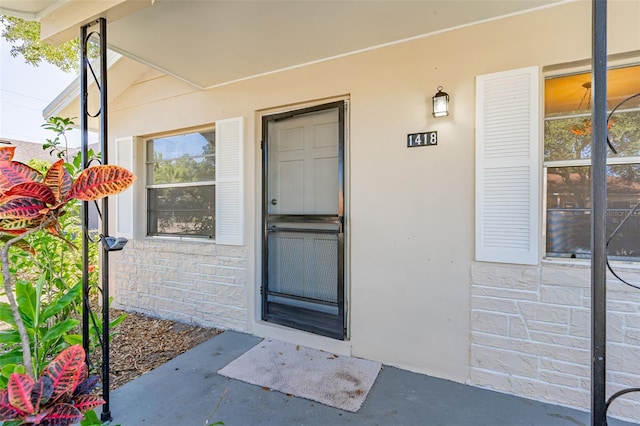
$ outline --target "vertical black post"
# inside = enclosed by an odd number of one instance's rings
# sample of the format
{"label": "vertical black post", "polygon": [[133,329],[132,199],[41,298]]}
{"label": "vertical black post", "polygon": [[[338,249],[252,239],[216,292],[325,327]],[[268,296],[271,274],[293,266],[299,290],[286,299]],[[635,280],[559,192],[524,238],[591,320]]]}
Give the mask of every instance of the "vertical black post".
{"label": "vertical black post", "polygon": [[[89,334],[89,315],[90,311],[89,300],[89,275],[88,270],[89,264],[88,249],[89,245],[88,230],[88,203],[83,201],[81,205],[82,241],[82,317],[82,341],[86,356],[89,357],[89,345],[90,341]],[[80,80],[80,102],[81,111],[80,118],[81,140],[81,160],[83,169],[87,167],[88,137],[88,122],[87,99],[88,94],[87,87],[87,54],[88,50],[87,45],[87,26],[82,26],[80,35],[81,49]]]}
{"label": "vertical black post", "polygon": [[591,287],[592,309],[591,329],[592,337],[591,358],[592,363],[591,378],[591,426],[606,426],[606,393],[605,389],[606,379],[606,222],[606,198],[607,114],[607,0],[592,0],[592,70],[593,74],[592,83],[593,92],[592,113],[592,174],[592,186],[591,190],[592,207],[591,212],[592,228]]}
{"label": "vertical black post", "polygon": [[[103,17],[81,27],[81,65],[80,72],[81,114],[80,118],[82,163],[83,169],[90,166],[88,156],[88,118],[99,116],[100,122],[100,129],[99,138],[101,147],[102,163],[107,164],[108,160],[107,143],[108,139],[107,88],[107,46],[106,21]],[[104,250],[101,256],[101,263],[102,317],[102,370],[103,392],[102,396],[105,402],[102,408],[101,421],[112,421],[109,405],[110,382],[109,377],[110,366],[109,361],[109,294],[108,275],[109,271],[108,252]],[[89,353],[90,332],[90,316],[88,266],[89,261],[88,248],[90,241],[88,233],[89,223],[88,215],[89,202],[83,202],[81,216],[83,227],[83,269],[82,273],[83,291],[83,312],[82,316],[83,336],[83,346],[87,354]],[[89,33],[88,28],[99,24],[99,75],[97,83],[100,99],[100,108],[98,114],[93,116],[88,112],[88,70],[90,69],[95,80],[96,76],[88,60],[88,48],[89,40],[96,32]],[[108,236],[108,202],[106,196],[102,201],[101,213],[102,225],[102,236]]]}
{"label": "vertical black post", "polygon": [[[109,254],[107,250],[103,250],[102,255],[101,279],[102,283],[102,309],[103,313],[102,324],[102,360],[103,398],[105,402],[102,409],[101,419],[103,422],[112,420],[110,409],[110,402],[109,398],[110,390],[110,377],[109,330]],[[100,132],[101,156],[103,164],[108,164],[108,134],[107,91],[107,26],[106,19],[99,18],[100,30]],[[108,197],[102,198],[102,205],[101,209],[102,215],[102,236],[109,236],[108,224],[109,222]]]}
{"label": "vertical black post", "polygon": [[[91,309],[89,304],[89,216],[88,203],[83,200],[80,212],[80,220],[82,224],[82,346],[87,357],[89,356],[89,309]],[[83,25],[80,29],[80,111],[80,149],[83,169],[87,167],[87,149],[89,134],[89,130],[87,110],[87,27]]]}

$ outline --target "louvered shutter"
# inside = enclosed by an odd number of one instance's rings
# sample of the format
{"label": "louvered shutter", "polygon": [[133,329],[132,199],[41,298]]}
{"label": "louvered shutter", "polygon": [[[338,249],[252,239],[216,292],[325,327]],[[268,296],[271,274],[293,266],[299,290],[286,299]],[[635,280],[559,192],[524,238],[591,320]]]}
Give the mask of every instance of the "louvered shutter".
{"label": "louvered shutter", "polygon": [[522,264],[539,264],[540,218],[539,172],[540,168],[539,119],[539,71],[537,66],[510,71],[478,76],[476,83],[476,260],[483,261]]}
{"label": "louvered shutter", "polygon": [[216,121],[216,240],[217,244],[234,245],[244,245],[243,223],[244,215],[243,180],[243,140],[244,122],[243,117]]}
{"label": "louvered shutter", "polygon": [[[116,236],[132,239],[134,236],[134,222],[136,207],[134,200],[136,182],[133,186],[115,196],[116,224]],[[134,167],[135,163],[135,137],[124,137],[115,140],[115,164],[123,167],[135,173]]]}

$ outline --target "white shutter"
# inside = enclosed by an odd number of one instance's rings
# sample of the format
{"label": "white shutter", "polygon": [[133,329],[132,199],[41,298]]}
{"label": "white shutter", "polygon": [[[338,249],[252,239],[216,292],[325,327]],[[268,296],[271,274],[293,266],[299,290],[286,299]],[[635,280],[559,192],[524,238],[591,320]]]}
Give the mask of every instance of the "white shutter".
{"label": "white shutter", "polygon": [[537,66],[480,76],[476,80],[476,260],[481,261],[527,264],[539,264],[540,218],[539,172],[540,168],[539,119],[539,71]]}
{"label": "white shutter", "polygon": [[244,211],[243,181],[243,141],[244,121],[242,117],[216,121],[216,234],[215,238],[218,244],[235,245],[244,245],[243,227]]}
{"label": "white shutter", "polygon": [[[115,196],[116,212],[116,228],[115,235],[121,237],[132,239],[134,236],[134,222],[136,207],[134,200],[135,190],[135,182],[131,187]],[[113,163],[123,167],[135,173],[134,167],[135,163],[135,137],[124,137],[115,140],[115,160]]]}

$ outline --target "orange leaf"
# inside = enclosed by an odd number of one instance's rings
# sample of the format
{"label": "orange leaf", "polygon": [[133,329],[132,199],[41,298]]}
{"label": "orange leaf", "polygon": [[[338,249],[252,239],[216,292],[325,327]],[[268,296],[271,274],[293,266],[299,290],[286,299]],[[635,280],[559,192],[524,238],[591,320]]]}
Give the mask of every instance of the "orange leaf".
{"label": "orange leaf", "polygon": [[73,180],[71,176],[64,167],[64,160],[61,159],[54,163],[49,169],[44,179],[44,183],[50,188],[57,201],[62,201],[71,188],[73,184]]}
{"label": "orange leaf", "polygon": [[43,217],[39,217],[35,218],[23,218],[1,219],[0,222],[0,229],[4,231],[9,231],[25,230],[34,228],[40,225],[42,222]]}
{"label": "orange leaf", "polygon": [[10,199],[0,205],[0,219],[21,219],[36,218],[42,216],[44,212],[48,211],[46,204],[39,200],[34,198],[21,197]]}
{"label": "orange leaf", "polygon": [[0,147],[0,161],[11,161],[13,158],[15,151],[16,147],[14,146],[8,146],[4,147]]}
{"label": "orange leaf", "polygon": [[14,161],[0,161],[0,189],[4,191],[17,184],[27,182],[41,182],[43,179],[42,175],[36,170],[22,163]]}
{"label": "orange leaf", "polygon": [[[14,243],[13,246],[22,249],[22,250],[36,256],[36,252],[34,248],[24,240],[19,240]],[[13,239],[15,235],[20,235],[23,231],[16,233],[12,231],[6,231],[0,228],[0,233],[4,233],[7,235],[0,235],[0,241],[5,243]]]}
{"label": "orange leaf", "polygon": [[25,182],[13,186],[5,192],[5,196],[13,196],[37,199],[49,205],[53,205],[56,203],[56,199],[51,189],[45,184],[37,182]]}
{"label": "orange leaf", "polygon": [[28,230],[23,228],[13,230],[11,229],[3,229],[1,226],[0,229],[0,233],[2,233],[14,236],[20,235],[26,232]]}
{"label": "orange leaf", "polygon": [[84,201],[90,201],[99,199],[122,192],[132,185],[136,178],[134,174],[122,167],[114,165],[99,165],[83,170],[73,185],[70,191],[66,196],[66,200],[77,199]]}
{"label": "orange leaf", "polygon": [[73,247],[73,245],[65,239],[61,237],[61,232],[60,225],[57,221],[53,223],[53,224],[46,228],[47,232],[57,237],[59,237],[65,242],[69,245]]}

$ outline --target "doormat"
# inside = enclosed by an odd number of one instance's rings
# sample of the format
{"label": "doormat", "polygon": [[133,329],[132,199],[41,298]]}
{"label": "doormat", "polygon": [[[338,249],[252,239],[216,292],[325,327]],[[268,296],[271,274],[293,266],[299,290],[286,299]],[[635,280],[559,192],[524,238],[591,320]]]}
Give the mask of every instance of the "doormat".
{"label": "doormat", "polygon": [[376,379],[381,367],[381,363],[334,354],[274,340],[264,340],[218,371],[220,375],[291,395],[315,401],[333,407],[352,412],[358,411]]}

